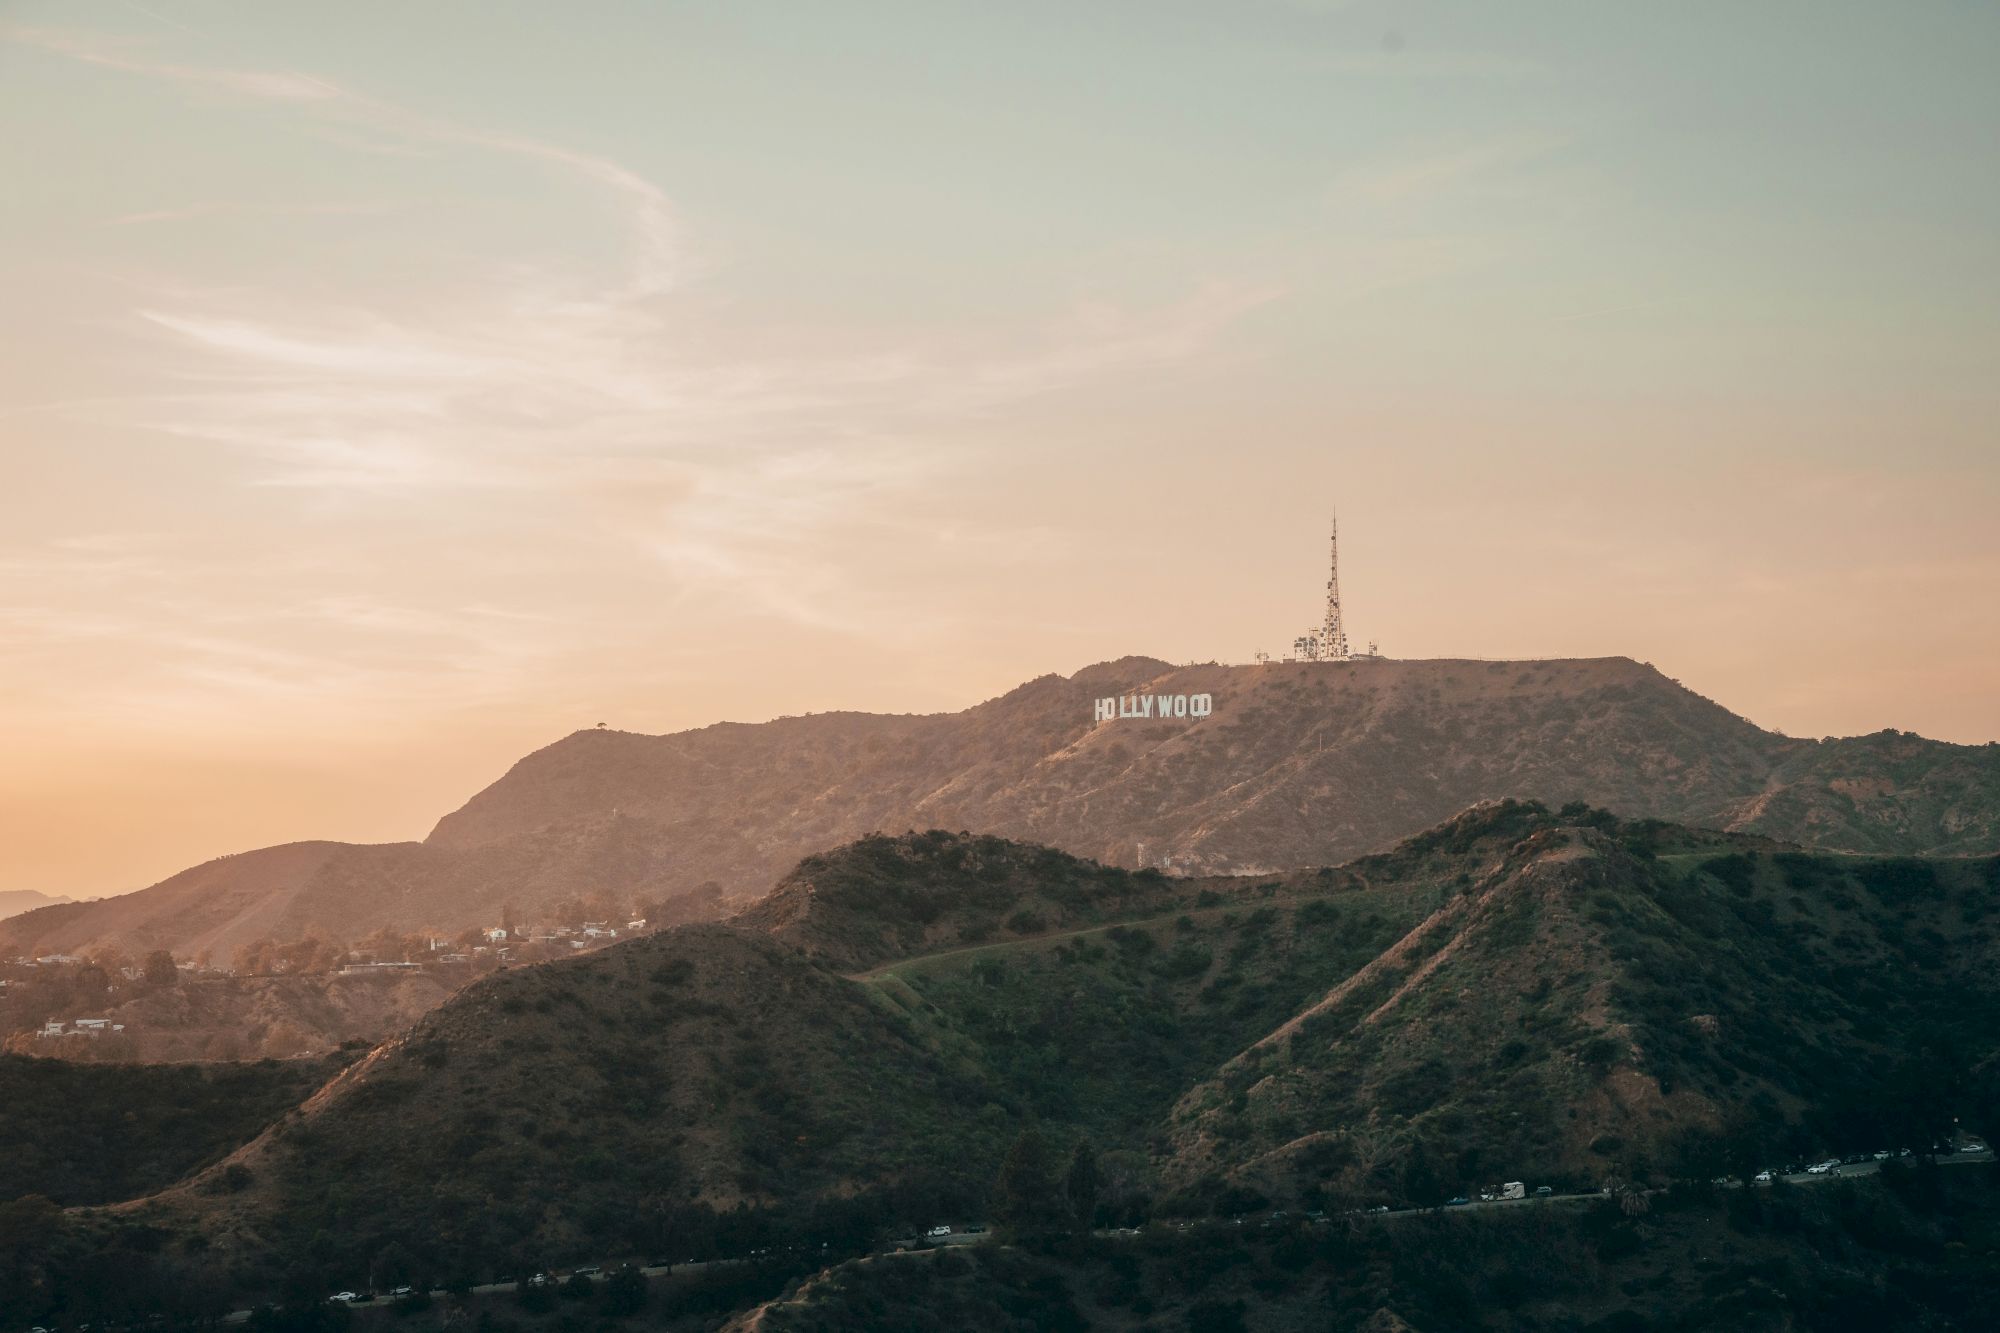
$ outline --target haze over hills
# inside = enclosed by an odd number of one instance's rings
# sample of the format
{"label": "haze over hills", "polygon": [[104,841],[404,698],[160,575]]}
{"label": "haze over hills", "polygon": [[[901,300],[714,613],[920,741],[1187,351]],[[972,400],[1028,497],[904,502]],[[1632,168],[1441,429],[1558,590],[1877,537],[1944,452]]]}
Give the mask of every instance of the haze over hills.
{"label": "haze over hills", "polygon": [[[188,1233],[248,1265],[307,1246],[343,1272],[393,1243],[442,1271],[471,1272],[677,1244],[693,1209],[871,1207],[894,1217],[979,1216],[1005,1147],[1024,1126],[1090,1138],[1105,1155],[1109,1206],[1198,1214],[1270,1200],[1322,1205],[1433,1200],[1507,1176],[1586,1187],[1607,1176],[1710,1175],[1741,1156],[1895,1146],[1982,1111],[1967,1086],[2000,1018],[2000,915],[1992,912],[2000,861],[1848,858],[1771,850],[1756,839],[1506,802],[1478,808],[1381,856],[1287,876],[1188,881],[1094,865],[1045,849],[946,833],[871,838],[808,862],[764,903],[727,924],[688,926],[474,984],[353,1067],[226,1162],[121,1216]],[[1920,1057],[1961,1064],[1906,1076]]]}
{"label": "haze over hills", "polygon": [[[1502,662],[1446,660],[1175,667],[1151,658],[1127,658],[1030,683],[962,713],[914,716],[833,713],[651,736],[603,730],[581,731],[529,756],[439,824],[424,842],[370,846],[302,842],[219,859],[122,898],[44,908],[0,926],[0,949],[76,951],[99,943],[227,959],[247,942],[319,931],[347,939],[378,927],[455,929],[495,921],[506,903],[530,910],[582,892],[672,899],[709,883],[750,902],[804,855],[883,829],[956,827],[1045,843],[1111,864],[1215,875],[1331,863],[1384,847],[1481,799],[1583,800],[1620,813],[1756,833],[1835,851],[1973,854],[2000,850],[2000,746],[1957,746],[1896,732],[1822,742],[1773,735],[1627,658]],[[1096,720],[1095,700],[1122,694],[1213,696],[1210,716]]]}
{"label": "haze over hills", "polygon": [[71,901],[68,897],[47,895],[35,890],[0,890],[0,920],[39,908]]}

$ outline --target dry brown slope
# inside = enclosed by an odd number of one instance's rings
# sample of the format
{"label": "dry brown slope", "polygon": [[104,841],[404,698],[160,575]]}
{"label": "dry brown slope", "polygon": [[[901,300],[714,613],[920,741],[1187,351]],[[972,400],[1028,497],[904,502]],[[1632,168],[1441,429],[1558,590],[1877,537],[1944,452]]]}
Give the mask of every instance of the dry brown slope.
{"label": "dry brown slope", "polygon": [[106,1017],[123,1025],[135,1059],[147,1061],[284,1058],[327,1052],[349,1042],[377,1043],[396,1035],[443,1002],[458,988],[458,979],[435,970],[357,974],[199,978],[147,992],[106,1012]]}
{"label": "dry brown slope", "polygon": [[[808,854],[878,831],[937,827],[994,833],[1122,866],[1166,866],[1180,873],[1238,873],[1336,863],[1378,849],[1484,799],[1581,800],[1619,813],[1755,832],[1837,850],[1963,854],[2000,850],[2000,746],[1955,746],[1897,734],[1822,742],[1773,736],[1639,663],[1620,658],[1530,662],[1412,661],[1178,667],[1131,657],[1063,677],[1046,676],[961,713],[917,717],[827,714],[652,737],[597,730],[576,734],[531,755],[439,824],[425,843],[359,849],[307,843],[213,862],[130,898],[46,909],[0,924],[0,948],[73,949],[95,942],[224,953],[258,936],[321,926],[347,936],[385,925],[455,929],[492,920],[506,900],[529,909],[582,891],[673,898],[710,881],[753,897]],[[1092,699],[1123,692],[1212,694],[1216,711],[1204,719],[1094,721]]]}

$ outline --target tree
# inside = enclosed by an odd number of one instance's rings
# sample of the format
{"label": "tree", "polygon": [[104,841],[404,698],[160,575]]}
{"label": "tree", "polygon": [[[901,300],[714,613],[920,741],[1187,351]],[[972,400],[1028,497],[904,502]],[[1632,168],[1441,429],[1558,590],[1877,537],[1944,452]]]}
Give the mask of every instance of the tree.
{"label": "tree", "polygon": [[1076,1230],[1087,1233],[1093,1226],[1100,1187],[1100,1176],[1095,1153],[1087,1141],[1079,1141],[1073,1150],[1064,1182],[1064,1192]]}
{"label": "tree", "polygon": [[172,953],[163,949],[148,953],[143,964],[143,979],[148,986],[163,987],[177,984],[180,976]]}
{"label": "tree", "polygon": [[621,1317],[639,1313],[645,1308],[648,1292],[647,1279],[635,1268],[627,1266],[615,1270],[605,1281],[601,1299],[601,1311],[608,1316]]}
{"label": "tree", "polygon": [[370,1266],[370,1286],[376,1290],[390,1289],[402,1285],[415,1285],[416,1260],[414,1256],[398,1242],[390,1241],[376,1255]]}
{"label": "tree", "polygon": [[1963,1122],[1990,1147],[2000,1143],[2000,1054],[1989,1058],[1969,1076]]}
{"label": "tree", "polygon": [[1929,1156],[1938,1144],[1949,1142],[1955,1127],[1954,1111],[1964,1102],[1969,1081],[1969,1064],[1953,1035],[1937,1027],[1912,1034],[1910,1045],[1914,1053],[1906,1053],[1890,1073],[1888,1099],[1891,1106],[1891,1119],[1900,1141],[1897,1145]]}
{"label": "tree", "polygon": [[1045,1236],[1065,1229],[1068,1209],[1057,1175],[1055,1159],[1045,1139],[1031,1128],[1019,1135],[1002,1164],[994,1202],[994,1219],[1003,1236],[1016,1241]]}

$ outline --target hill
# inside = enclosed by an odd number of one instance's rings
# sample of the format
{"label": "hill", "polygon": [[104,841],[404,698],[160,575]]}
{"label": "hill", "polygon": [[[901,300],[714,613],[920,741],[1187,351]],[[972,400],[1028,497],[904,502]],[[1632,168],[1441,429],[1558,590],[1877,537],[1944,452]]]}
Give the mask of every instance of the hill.
{"label": "hill", "polygon": [[[1170,1119],[1168,1182],[1236,1185],[1276,1197],[1361,1197],[1387,1193],[1429,1202],[1505,1175],[1576,1185],[1659,1170],[1707,1174],[1744,1160],[1888,1146],[1924,1147],[1949,1129],[1925,1101],[1996,1048],[1989,1032],[2000,1011],[1992,904],[2000,888],[2000,862],[1857,861],[1751,848],[1658,855],[1609,821],[1533,831],[1384,953],[1238,1055],[1181,1100]],[[1384,1175],[1382,1157],[1398,1158],[1397,1176]],[[1953,1073],[1926,1062],[1955,1058]]]}
{"label": "hill", "polygon": [[[124,1027],[115,1058],[154,1062],[296,1057],[327,1052],[348,1044],[373,1045],[400,1033],[447,998],[462,981],[434,970],[403,973],[297,976],[205,977],[146,992],[102,1011],[105,1018]],[[91,1047],[113,1045],[109,1039],[84,1038],[53,1045],[66,1058],[105,1058]]]}
{"label": "hill", "polygon": [[[693,911],[713,916],[718,898],[754,899],[805,855],[877,832],[930,827],[968,829],[1047,845],[1112,865],[1196,874],[1251,873],[1332,863],[1384,848],[1481,800],[1583,801],[1621,814],[1754,833],[1823,849],[1884,854],[1982,854],[2000,851],[2000,746],[1955,746],[1900,733],[1819,742],[1769,734],[1644,665],[1620,658],[1531,662],[1411,661],[1175,667],[1151,658],[1123,658],[1064,677],[1047,675],[964,712],[913,717],[834,713],[652,736],[602,730],[579,732],[527,757],[416,843],[361,847],[309,842],[222,858],[125,897],[34,911],[0,925],[0,949],[73,952],[101,944],[227,959],[248,942],[318,931],[349,939],[377,928],[453,930],[496,922],[509,902],[526,911],[591,892],[621,905],[708,895]],[[1214,704],[1208,715],[1097,719],[1099,699],[1205,696]]]}
{"label": "hill", "polygon": [[0,890],[0,919],[16,916],[24,912],[72,901],[66,897],[52,896],[32,890]]}
{"label": "hill", "polygon": [[701,1249],[729,1219],[790,1235],[982,1215],[1002,1154],[1024,1128],[1097,1145],[1105,1181],[1098,1216],[1112,1220],[1290,1202],[1432,1201],[1506,1177],[1575,1185],[1717,1173],[1733,1163],[1914,1143],[1983,1113],[1968,1080],[1992,1065],[2000,999],[2000,862],[1835,857],[1778,850],[1756,839],[1620,820],[1602,811],[1502,803],[1477,808],[1384,854],[1289,876],[1188,880],[1092,865],[1046,849],[947,833],[871,839],[808,861],[771,898],[727,924],[680,927],[573,960],[506,972],[470,986],[216,1168],[123,1214],[169,1232],[190,1232],[249,1270],[309,1247],[332,1276],[361,1272],[392,1247],[438,1273],[487,1273],[564,1258]]}

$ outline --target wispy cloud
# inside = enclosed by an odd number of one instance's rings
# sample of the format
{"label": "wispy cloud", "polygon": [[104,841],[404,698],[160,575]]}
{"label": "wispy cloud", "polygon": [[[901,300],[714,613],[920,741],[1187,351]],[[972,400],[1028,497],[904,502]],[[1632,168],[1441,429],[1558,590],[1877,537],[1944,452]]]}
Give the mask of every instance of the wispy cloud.
{"label": "wispy cloud", "polygon": [[[861,630],[910,617],[826,555],[828,534],[918,523],[909,495],[969,460],[937,443],[958,425],[1038,396],[1124,374],[1150,374],[1201,355],[1250,310],[1281,295],[1274,286],[1216,280],[1149,307],[1076,302],[1030,329],[844,346],[820,354],[733,349],[703,335],[703,302],[687,293],[702,272],[666,192],[623,163],[526,136],[465,126],[411,111],[318,75],[165,59],[149,47],[85,34],[8,28],[7,39],[204,98],[268,108],[342,149],[495,157],[545,172],[586,207],[611,208],[628,242],[607,271],[600,253],[496,261],[484,282],[420,291],[323,291],[151,281],[124,317],[154,383],[134,395],[70,401],[50,410],[212,448],[251,486],[341,512],[435,512],[443,524],[490,523],[571,543],[609,545],[655,570],[666,604],[697,598],[823,630]],[[135,635],[189,684],[279,700],[294,689],[389,689],[398,670],[440,672],[472,695],[533,660],[534,633],[457,607],[320,599],[291,611],[268,589],[248,599],[264,608],[265,630],[178,594],[97,617],[55,598],[14,602],[13,646],[33,635]],[[355,644],[304,654],[270,648],[272,616],[345,627]],[[41,588],[80,588],[88,570],[35,553]],[[125,214],[122,225],[171,221],[231,207],[217,204]],[[481,654],[501,665],[474,686],[450,665]],[[961,518],[940,515],[956,550],[981,549]],[[404,663],[388,644],[431,646]]]}

